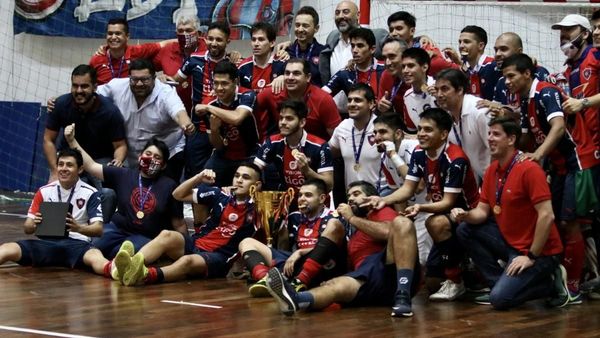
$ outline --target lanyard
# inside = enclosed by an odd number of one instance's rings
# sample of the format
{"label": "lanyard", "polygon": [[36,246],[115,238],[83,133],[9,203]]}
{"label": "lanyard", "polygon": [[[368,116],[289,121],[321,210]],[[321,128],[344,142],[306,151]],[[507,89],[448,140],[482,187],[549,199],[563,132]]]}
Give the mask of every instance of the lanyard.
{"label": "lanyard", "polygon": [[392,102],[395,98],[398,93],[399,90],[403,83],[403,81],[402,80],[398,80],[396,84],[392,87],[392,93],[391,91],[390,101]]}
{"label": "lanyard", "polygon": [[112,62],[112,58],[110,55],[110,51],[107,51],[107,53],[108,63],[112,78],[119,78],[123,69],[123,67],[125,59],[125,55],[122,56],[120,60],[120,64],[119,67],[118,72],[119,73],[115,74]]}
{"label": "lanyard", "polygon": [[367,124],[363,130],[362,133],[358,149],[358,151],[355,142],[355,128],[353,125],[352,130],[352,142],[355,161],[355,165],[359,164],[359,160],[361,155],[361,152],[364,142],[369,123],[367,123]]}
{"label": "lanyard", "polygon": [[459,146],[462,148],[462,141],[460,136],[462,135],[462,119],[459,119],[459,124],[458,122],[459,128],[459,132],[457,132],[456,128],[456,124],[453,124],[452,129]]}
{"label": "lanyard", "polygon": [[[374,63],[373,60],[369,68],[367,78],[366,85],[367,83],[370,87],[371,85],[371,76],[373,71],[374,65]],[[358,67],[355,67],[355,79],[356,83],[359,83],[359,72]],[[394,96],[395,96],[398,90],[396,87],[396,91],[395,93],[393,88],[392,92]]]}
{"label": "lanyard", "polygon": [[[381,193],[381,188],[382,176],[384,168],[384,164],[386,156],[385,151],[381,156],[379,172],[378,174],[377,191],[379,193]],[[389,183],[388,181],[388,185],[389,187]]]}
{"label": "lanyard", "polygon": [[[71,189],[70,193],[66,202],[69,204],[70,204],[72,197],[73,197],[76,185],[74,185]],[[57,190],[59,202],[62,202],[62,196],[61,192],[60,185],[57,185]]]}
{"label": "lanyard", "polygon": [[141,177],[141,174],[139,174],[138,177],[139,192],[140,198],[140,202],[139,211],[143,211],[145,203],[151,191],[152,187],[152,185],[149,186],[147,190],[145,196],[143,193],[143,189]]}
{"label": "lanyard", "polygon": [[496,170],[496,193],[495,195],[496,199],[495,203],[498,207],[501,203],[501,199],[506,181],[507,181],[508,176],[516,162],[517,158],[519,157],[520,151],[518,151],[513,157],[511,162],[504,175],[501,180],[498,177],[498,170]]}
{"label": "lanyard", "polygon": [[[311,55],[312,55],[312,51],[314,46],[314,42],[312,42],[309,47],[307,53],[305,53],[303,59],[310,61]],[[300,58],[301,57],[300,55],[299,44],[296,40],[295,47],[295,56],[296,58]]]}

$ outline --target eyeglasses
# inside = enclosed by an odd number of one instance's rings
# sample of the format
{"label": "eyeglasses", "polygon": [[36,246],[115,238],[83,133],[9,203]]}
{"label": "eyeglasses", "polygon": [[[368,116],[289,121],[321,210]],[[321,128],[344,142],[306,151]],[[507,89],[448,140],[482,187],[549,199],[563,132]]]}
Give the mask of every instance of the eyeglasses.
{"label": "eyeglasses", "polygon": [[136,84],[140,81],[144,84],[150,84],[154,78],[155,77],[149,76],[145,77],[130,77],[130,83],[132,84]]}

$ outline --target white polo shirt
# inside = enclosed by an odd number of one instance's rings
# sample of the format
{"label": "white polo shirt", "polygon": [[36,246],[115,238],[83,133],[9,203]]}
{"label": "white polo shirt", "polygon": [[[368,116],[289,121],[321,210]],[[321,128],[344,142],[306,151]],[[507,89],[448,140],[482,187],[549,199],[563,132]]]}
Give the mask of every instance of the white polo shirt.
{"label": "white polo shirt", "polygon": [[116,78],[104,85],[98,87],[97,93],[112,99],[121,112],[124,118],[128,145],[128,152],[127,157],[130,167],[137,167],[138,158],[148,140],[155,136],[167,144],[171,156],[183,150],[185,143],[184,133],[175,120],[177,113],[186,109],[173,87],[156,80],[154,88],[152,92],[139,107],[129,86],[129,78]]}

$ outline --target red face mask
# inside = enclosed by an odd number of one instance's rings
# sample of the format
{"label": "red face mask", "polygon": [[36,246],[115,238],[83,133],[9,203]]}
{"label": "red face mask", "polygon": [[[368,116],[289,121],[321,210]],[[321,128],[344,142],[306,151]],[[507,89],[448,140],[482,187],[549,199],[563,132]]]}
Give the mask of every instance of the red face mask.
{"label": "red face mask", "polygon": [[153,157],[149,156],[140,156],[139,163],[139,170],[149,176],[154,176],[159,172],[160,172],[162,164],[162,161],[154,159]]}

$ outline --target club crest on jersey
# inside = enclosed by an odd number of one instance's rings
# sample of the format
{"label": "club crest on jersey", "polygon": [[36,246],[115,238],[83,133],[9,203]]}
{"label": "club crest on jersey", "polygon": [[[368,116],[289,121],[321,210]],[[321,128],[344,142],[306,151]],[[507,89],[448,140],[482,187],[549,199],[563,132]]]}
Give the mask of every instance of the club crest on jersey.
{"label": "club crest on jersey", "polygon": [[582,73],[585,80],[589,80],[591,76],[592,72],[591,68],[587,67],[589,68],[585,68]]}
{"label": "club crest on jersey", "polygon": [[316,65],[320,64],[319,63],[319,58],[318,56],[314,56],[313,58],[312,56],[312,63]]}
{"label": "club crest on jersey", "polygon": [[298,166],[297,163],[297,161],[290,161],[289,164],[289,168],[292,170],[296,170]]}
{"label": "club crest on jersey", "polygon": [[313,229],[309,228],[308,229],[304,229],[304,236],[306,237],[310,237],[313,232]]}
{"label": "club crest on jersey", "polygon": [[84,207],[85,203],[85,199],[81,198],[79,198],[76,200],[76,204],[78,208],[78,209],[82,209]]}
{"label": "club crest on jersey", "polygon": [[259,79],[257,82],[257,87],[262,88],[266,85],[266,81],[263,79]]}
{"label": "club crest on jersey", "polygon": [[235,222],[238,218],[239,216],[235,213],[231,213],[228,217],[229,221],[231,222]]}

